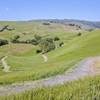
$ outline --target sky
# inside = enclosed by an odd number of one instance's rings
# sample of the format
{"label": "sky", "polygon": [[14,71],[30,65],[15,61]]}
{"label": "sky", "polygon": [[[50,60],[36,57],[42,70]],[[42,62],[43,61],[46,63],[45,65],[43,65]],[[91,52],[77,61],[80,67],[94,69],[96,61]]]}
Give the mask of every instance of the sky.
{"label": "sky", "polygon": [[83,20],[96,21],[100,21],[100,0],[0,0],[0,20],[24,20],[41,19],[76,19]]}

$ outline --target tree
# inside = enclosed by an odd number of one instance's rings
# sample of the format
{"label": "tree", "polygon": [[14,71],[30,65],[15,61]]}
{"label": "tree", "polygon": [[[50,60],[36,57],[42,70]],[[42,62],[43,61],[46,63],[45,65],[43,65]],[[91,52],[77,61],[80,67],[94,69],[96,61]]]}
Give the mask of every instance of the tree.
{"label": "tree", "polygon": [[8,44],[8,41],[6,40],[0,39],[0,46]]}
{"label": "tree", "polygon": [[60,38],[56,36],[54,39],[54,41],[59,41],[60,39]]}
{"label": "tree", "polygon": [[40,41],[42,38],[42,37],[36,34],[35,33],[34,37],[36,41]]}
{"label": "tree", "polygon": [[61,42],[59,43],[59,47],[61,47],[65,44],[62,42]]}
{"label": "tree", "polygon": [[34,39],[33,39],[29,42],[34,45],[38,45],[38,41]]}
{"label": "tree", "polygon": [[50,38],[46,38],[48,39],[42,39],[39,44],[40,47],[42,51],[42,53],[46,53],[55,49],[55,43],[53,41],[52,42]]}
{"label": "tree", "polygon": [[12,43],[17,43],[19,38],[21,37],[19,35],[15,35],[11,40]]}

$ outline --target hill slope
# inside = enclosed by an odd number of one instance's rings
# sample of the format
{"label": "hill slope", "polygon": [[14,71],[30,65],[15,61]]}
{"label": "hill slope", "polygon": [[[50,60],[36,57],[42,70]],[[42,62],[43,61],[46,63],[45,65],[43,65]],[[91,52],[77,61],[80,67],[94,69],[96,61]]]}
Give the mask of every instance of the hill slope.
{"label": "hill slope", "polygon": [[[51,26],[44,25],[43,26],[41,22],[33,21],[35,22],[2,22],[1,25],[9,24],[10,25],[16,28],[16,30],[10,31],[6,31],[0,32],[0,38],[2,38],[10,40],[13,36],[18,34],[21,37],[20,40],[32,39],[36,33],[40,34],[41,36],[50,37],[58,36],[64,42],[64,46],[61,48],[59,48],[49,53],[48,54],[48,62],[45,63],[41,55],[42,54],[36,54],[36,51],[37,47],[27,44],[15,44],[9,43],[11,44],[0,47],[0,56],[5,55],[9,56],[8,57],[7,62],[11,67],[11,70],[12,72],[4,74],[6,73],[2,72],[2,69],[0,69],[0,84],[8,84],[16,82],[32,80],[36,80],[42,78],[48,77],[63,73],[74,66],[77,62],[87,57],[91,56],[95,56],[100,54],[100,47],[98,46],[100,42],[99,37],[100,39],[100,31],[98,30],[90,32],[82,32],[82,36],[77,36],[77,33],[79,32],[70,32],[64,31],[62,27],[57,24],[52,24],[52,28],[51,30]],[[26,34],[21,34],[24,32],[26,32]]]}

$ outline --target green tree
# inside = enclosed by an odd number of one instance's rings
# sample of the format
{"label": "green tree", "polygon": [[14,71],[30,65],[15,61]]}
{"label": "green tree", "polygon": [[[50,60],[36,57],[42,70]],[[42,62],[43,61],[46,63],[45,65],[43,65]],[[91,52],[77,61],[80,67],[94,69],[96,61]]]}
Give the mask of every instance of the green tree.
{"label": "green tree", "polygon": [[6,40],[0,39],[0,46],[8,44],[8,41]]}
{"label": "green tree", "polygon": [[17,40],[21,37],[19,35],[15,35],[11,40],[12,43],[15,43],[19,41]]}

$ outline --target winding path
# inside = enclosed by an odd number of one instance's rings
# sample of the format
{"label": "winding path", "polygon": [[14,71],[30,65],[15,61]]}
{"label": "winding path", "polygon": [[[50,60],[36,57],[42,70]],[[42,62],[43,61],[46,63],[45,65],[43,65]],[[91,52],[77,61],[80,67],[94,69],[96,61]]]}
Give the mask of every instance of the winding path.
{"label": "winding path", "polygon": [[42,54],[42,56],[44,60],[44,62],[47,62],[48,60],[48,58],[46,54]]}
{"label": "winding path", "polygon": [[3,67],[3,71],[6,72],[10,72],[10,69],[9,71],[10,67],[10,65],[9,67],[5,60],[6,58],[7,60],[8,56],[4,56],[1,60],[1,63]]}
{"label": "winding path", "polygon": [[78,64],[77,65],[75,68],[76,69],[74,69],[70,72],[62,75],[58,75],[53,77],[48,78],[39,80],[27,82],[9,85],[3,87],[2,85],[0,88],[0,95],[9,95],[17,93],[19,93],[23,92],[27,90],[39,88],[43,87],[54,86],[60,84],[65,84],[63,83],[72,81],[77,80],[86,76],[93,76],[99,73],[99,72],[97,73],[95,69],[95,63],[100,63],[100,57],[91,57],[89,58],[88,58],[82,61]]}

